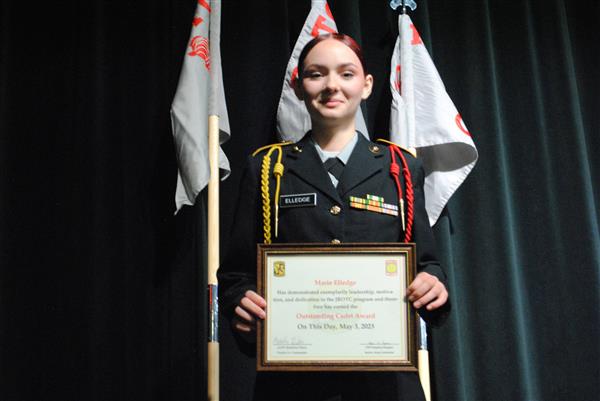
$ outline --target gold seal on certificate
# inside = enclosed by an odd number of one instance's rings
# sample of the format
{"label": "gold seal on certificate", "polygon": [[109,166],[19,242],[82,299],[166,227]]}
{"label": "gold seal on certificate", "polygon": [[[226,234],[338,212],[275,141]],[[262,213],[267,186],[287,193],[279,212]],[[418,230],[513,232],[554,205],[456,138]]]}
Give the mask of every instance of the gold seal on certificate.
{"label": "gold seal on certificate", "polygon": [[405,298],[405,289],[415,276],[415,245],[403,243],[372,244],[286,244],[258,245],[258,290],[267,302],[267,318],[258,324],[257,370],[384,370],[417,371],[414,312]]}

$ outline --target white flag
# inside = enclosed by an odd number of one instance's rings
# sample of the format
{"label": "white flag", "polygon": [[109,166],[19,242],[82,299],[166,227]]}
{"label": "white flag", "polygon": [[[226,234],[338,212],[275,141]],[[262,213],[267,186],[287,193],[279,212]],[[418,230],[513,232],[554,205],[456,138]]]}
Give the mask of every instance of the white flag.
{"label": "white flag", "polygon": [[[210,174],[208,152],[208,115],[219,115],[220,144],[229,139],[229,123],[224,94],[220,57],[220,0],[198,0],[198,3],[178,85],[171,109],[171,118],[178,165],[178,178],[175,198],[176,212],[184,205],[193,205],[198,194],[208,183]],[[223,179],[230,173],[229,162],[221,149],[219,149],[219,165]]]}
{"label": "white flag", "polygon": [[392,95],[392,103],[390,127],[391,131],[391,140],[406,148],[416,148],[419,157],[423,162],[426,174],[425,183],[425,194],[426,208],[431,226],[436,222],[449,199],[466,178],[476,163],[478,154],[472,138],[455,106],[446,91],[443,83],[417,31],[408,15],[404,14],[399,16],[399,34],[392,57],[390,83]]}
{"label": "white flag", "polygon": [[[297,98],[292,87],[292,82],[297,78],[298,70],[297,65],[300,54],[305,45],[316,36],[326,33],[337,33],[337,28],[330,9],[326,0],[312,0],[310,11],[294,47],[291,57],[288,63],[277,113],[277,129],[281,139],[295,142],[302,138],[311,128],[311,123],[309,115],[304,103]],[[368,138],[367,128],[360,108],[356,118],[356,129]]]}

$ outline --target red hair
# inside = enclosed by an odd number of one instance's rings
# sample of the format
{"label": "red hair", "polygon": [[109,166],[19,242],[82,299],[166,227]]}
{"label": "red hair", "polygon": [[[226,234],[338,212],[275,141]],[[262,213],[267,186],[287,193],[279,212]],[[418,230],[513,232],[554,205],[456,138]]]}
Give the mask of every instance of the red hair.
{"label": "red hair", "polygon": [[358,58],[363,69],[365,75],[367,74],[367,70],[361,48],[353,38],[347,35],[339,33],[327,33],[315,37],[305,45],[300,54],[298,61],[298,76],[301,80],[304,70],[304,61],[309,52],[318,44],[329,39],[334,39],[344,44],[354,52]]}

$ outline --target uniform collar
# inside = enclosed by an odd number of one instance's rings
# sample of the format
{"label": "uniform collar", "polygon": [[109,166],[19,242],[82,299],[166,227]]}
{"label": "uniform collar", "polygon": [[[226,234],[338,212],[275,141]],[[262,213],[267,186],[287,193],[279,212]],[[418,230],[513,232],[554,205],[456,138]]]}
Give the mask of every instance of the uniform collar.
{"label": "uniform collar", "polygon": [[[356,132],[352,138],[339,153],[335,156],[345,165],[347,164],[350,157],[358,141],[358,135]],[[325,162],[330,156],[325,153],[318,144],[312,137],[310,134],[310,141],[314,146],[322,162]]]}

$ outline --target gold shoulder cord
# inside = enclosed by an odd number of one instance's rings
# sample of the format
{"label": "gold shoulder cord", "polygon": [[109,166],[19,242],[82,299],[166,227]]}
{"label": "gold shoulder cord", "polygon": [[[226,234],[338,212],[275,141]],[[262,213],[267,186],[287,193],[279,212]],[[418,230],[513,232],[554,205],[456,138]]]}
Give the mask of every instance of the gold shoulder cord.
{"label": "gold shoulder cord", "polygon": [[274,151],[278,152],[277,161],[273,168],[273,174],[276,179],[276,186],[274,198],[275,212],[275,239],[278,235],[278,220],[279,204],[280,182],[285,168],[281,162],[282,158],[282,147],[292,142],[285,142],[283,143],[267,146],[259,149],[252,154],[255,155],[263,149],[270,148],[263,158],[261,169],[261,191],[263,218],[263,235],[265,244],[272,244],[271,233],[271,203],[269,197],[269,173],[271,161],[271,156]]}

